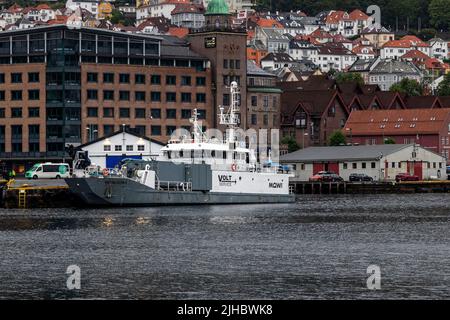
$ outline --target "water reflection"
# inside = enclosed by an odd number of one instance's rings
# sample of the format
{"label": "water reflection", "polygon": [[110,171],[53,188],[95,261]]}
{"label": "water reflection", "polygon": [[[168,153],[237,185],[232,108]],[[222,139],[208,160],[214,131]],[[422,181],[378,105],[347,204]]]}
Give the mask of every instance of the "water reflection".
{"label": "water reflection", "polygon": [[[450,198],[449,194],[424,194],[419,195],[333,196],[312,196],[300,198],[296,204],[261,205],[199,206],[148,208],[87,209],[5,210],[0,213],[0,244],[2,248],[0,263],[0,298],[137,298],[233,299],[270,298],[292,299],[307,298],[450,298],[450,290],[446,283],[447,275],[450,271],[450,234],[447,229],[450,218],[447,202]],[[367,265],[376,263],[382,267],[382,292],[370,292],[364,288]],[[83,275],[82,290],[76,293],[65,290],[66,269],[69,264],[79,264]]]}

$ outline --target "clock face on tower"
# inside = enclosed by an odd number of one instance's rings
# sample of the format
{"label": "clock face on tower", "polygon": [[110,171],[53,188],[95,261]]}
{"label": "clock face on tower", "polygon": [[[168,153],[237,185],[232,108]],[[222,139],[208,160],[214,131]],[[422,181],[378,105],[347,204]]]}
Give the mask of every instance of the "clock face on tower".
{"label": "clock face on tower", "polygon": [[238,52],[239,50],[239,45],[233,44],[225,44],[224,47],[224,52],[228,53],[229,54],[234,54]]}

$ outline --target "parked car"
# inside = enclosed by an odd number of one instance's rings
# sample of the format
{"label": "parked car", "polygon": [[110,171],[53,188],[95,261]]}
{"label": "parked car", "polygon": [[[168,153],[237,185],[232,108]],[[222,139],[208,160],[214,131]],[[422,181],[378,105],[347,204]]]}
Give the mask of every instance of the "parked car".
{"label": "parked car", "polygon": [[395,180],[396,182],[405,181],[419,181],[419,177],[415,175],[411,175],[408,173],[400,173],[395,176]]}
{"label": "parked car", "polygon": [[312,182],[338,182],[343,181],[343,178],[336,174],[337,173],[326,171],[321,171],[319,172],[318,172],[309,178],[309,181]]}
{"label": "parked car", "polygon": [[373,181],[373,178],[367,175],[368,174],[360,173],[353,173],[349,175],[349,181],[354,182],[369,182]]}

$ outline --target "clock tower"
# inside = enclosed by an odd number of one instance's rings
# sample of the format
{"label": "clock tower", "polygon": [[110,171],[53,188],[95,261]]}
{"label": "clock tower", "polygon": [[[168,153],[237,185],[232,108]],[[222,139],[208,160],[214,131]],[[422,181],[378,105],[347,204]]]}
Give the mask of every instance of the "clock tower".
{"label": "clock tower", "polygon": [[240,116],[240,127],[246,131],[247,117],[246,93],[247,87],[247,79],[246,75],[247,67],[246,47],[247,41],[247,35],[246,30],[240,27],[233,27],[231,17],[228,6],[224,0],[211,0],[208,5],[205,15],[205,28],[189,32],[187,38],[190,43],[192,50],[209,59],[211,63],[213,96],[214,103],[213,107],[215,128],[223,129],[218,123],[218,105],[228,107],[230,103],[230,91],[229,87],[232,81],[236,81],[239,87],[241,96]]}

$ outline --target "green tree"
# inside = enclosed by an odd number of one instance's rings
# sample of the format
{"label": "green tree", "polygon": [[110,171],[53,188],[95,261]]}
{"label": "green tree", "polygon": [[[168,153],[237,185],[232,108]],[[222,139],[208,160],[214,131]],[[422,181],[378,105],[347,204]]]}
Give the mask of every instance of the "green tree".
{"label": "green tree", "polygon": [[444,80],[439,84],[437,90],[437,94],[440,96],[450,96],[450,73],[444,76]]}
{"label": "green tree", "polygon": [[290,153],[296,151],[300,149],[300,147],[294,138],[290,136],[286,136],[281,140],[281,144],[287,145],[288,147],[288,152]]}
{"label": "green tree", "polygon": [[431,0],[428,10],[429,11],[430,19],[431,24],[437,29],[444,29],[448,30],[450,26],[450,0]]}
{"label": "green tree", "polygon": [[337,130],[332,133],[329,139],[329,146],[335,146],[346,145],[346,138],[342,131],[341,130]]}
{"label": "green tree", "polygon": [[395,140],[392,138],[389,137],[384,139],[384,144],[395,144]]}
{"label": "green tree", "polygon": [[340,72],[335,75],[335,79],[338,84],[340,84],[346,82],[356,82],[359,84],[364,84],[364,81],[360,73],[358,73]]}
{"label": "green tree", "polygon": [[423,95],[424,90],[421,84],[415,80],[404,78],[399,82],[394,84],[390,87],[390,91],[402,93],[404,93],[410,96],[419,96]]}

